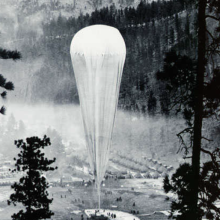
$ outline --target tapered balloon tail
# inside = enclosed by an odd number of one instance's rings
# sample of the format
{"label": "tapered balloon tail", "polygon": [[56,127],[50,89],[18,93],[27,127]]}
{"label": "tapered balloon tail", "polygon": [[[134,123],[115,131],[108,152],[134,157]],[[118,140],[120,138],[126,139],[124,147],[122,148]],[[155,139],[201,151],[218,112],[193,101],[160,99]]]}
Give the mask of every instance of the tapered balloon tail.
{"label": "tapered balloon tail", "polygon": [[98,183],[96,184],[95,185],[97,194],[98,204],[98,209],[100,209],[101,205],[101,185],[102,184]]}
{"label": "tapered balloon tail", "polygon": [[100,210],[101,206],[101,186],[99,183],[97,187],[98,197],[98,207]]}

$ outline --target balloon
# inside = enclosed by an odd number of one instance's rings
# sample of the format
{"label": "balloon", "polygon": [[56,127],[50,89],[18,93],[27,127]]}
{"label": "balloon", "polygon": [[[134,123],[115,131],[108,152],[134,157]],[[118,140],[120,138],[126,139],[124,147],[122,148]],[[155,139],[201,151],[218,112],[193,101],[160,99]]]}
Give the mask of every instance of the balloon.
{"label": "balloon", "polygon": [[73,38],[70,50],[73,67],[80,101],[82,117],[84,126],[84,130],[90,161],[90,165],[94,175],[98,190],[99,200],[99,208],[100,206],[100,185],[104,177],[108,162],[113,128],[118,100],[121,79],[126,53],[126,49],[124,41],[119,31],[115,28],[104,25],[94,25],[81,29]]}

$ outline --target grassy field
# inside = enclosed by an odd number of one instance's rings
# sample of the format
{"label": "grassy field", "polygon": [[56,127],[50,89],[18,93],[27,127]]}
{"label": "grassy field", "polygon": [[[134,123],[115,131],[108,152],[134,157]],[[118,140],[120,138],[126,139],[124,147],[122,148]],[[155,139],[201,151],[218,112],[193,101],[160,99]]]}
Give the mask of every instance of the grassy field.
{"label": "grassy field", "polygon": [[[105,186],[102,187],[101,200],[101,208],[117,210],[128,212],[135,211],[141,220],[154,219],[155,216],[148,216],[145,214],[150,214],[156,211],[169,210],[170,202],[166,200],[167,195],[162,191],[162,179],[152,180],[154,179],[131,179],[117,180],[111,179],[105,182]],[[67,186],[63,187],[59,186],[54,186],[48,189],[50,196],[54,199],[51,208],[55,214],[51,219],[58,220],[71,220],[71,218],[75,220],[81,219],[81,214],[83,214],[85,220],[86,218],[84,211],[86,209],[98,208],[97,199],[97,194],[94,185],[88,187],[77,185],[79,186]],[[1,220],[9,220],[11,215],[21,209],[21,205],[15,206],[17,207],[7,205],[7,200],[12,192],[9,186],[2,186],[0,189],[0,212]],[[167,219],[161,214],[160,213],[158,219]],[[122,201],[115,201],[121,196]],[[106,192],[112,192],[107,194]]]}

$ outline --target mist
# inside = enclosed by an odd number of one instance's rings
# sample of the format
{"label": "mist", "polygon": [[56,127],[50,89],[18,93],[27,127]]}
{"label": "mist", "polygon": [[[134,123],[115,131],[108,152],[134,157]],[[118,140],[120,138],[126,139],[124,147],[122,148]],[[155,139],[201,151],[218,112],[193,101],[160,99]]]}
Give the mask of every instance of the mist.
{"label": "mist", "polygon": [[[55,130],[60,137],[66,153],[70,155],[87,154],[86,145],[80,108],[79,105],[69,104],[71,105],[62,105],[40,104],[33,105],[25,104],[14,104],[8,102],[6,106],[7,108],[7,115],[0,117],[2,130],[8,130],[7,126],[9,122],[12,123],[17,134],[14,138],[20,139],[33,136],[43,137],[43,135],[49,136],[48,129]],[[126,154],[128,151],[135,154],[138,157],[146,156],[150,157],[161,158],[166,156],[170,153],[177,153],[179,146],[178,138],[174,135],[179,132],[184,125],[184,121],[177,118],[171,121],[160,116],[156,117],[141,116],[136,114],[118,110],[113,131],[111,151],[117,151]],[[23,122],[23,128],[22,132],[19,132],[19,123]],[[12,152],[15,147],[12,142],[15,140],[10,140]],[[2,151],[5,147],[9,147],[7,143],[4,147],[4,141],[1,145]],[[57,149],[53,147],[53,141],[50,147],[52,151],[56,151]],[[11,118],[14,118],[14,123],[10,122]]]}

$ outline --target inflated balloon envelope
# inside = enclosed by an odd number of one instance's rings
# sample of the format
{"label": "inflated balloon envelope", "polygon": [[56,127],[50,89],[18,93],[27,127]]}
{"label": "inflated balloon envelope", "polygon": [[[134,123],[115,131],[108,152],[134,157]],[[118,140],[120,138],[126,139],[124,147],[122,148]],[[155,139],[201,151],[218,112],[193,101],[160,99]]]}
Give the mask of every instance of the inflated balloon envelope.
{"label": "inflated balloon envelope", "polygon": [[99,200],[99,208],[100,206],[100,185],[104,177],[108,162],[113,128],[117,106],[121,79],[126,53],[125,43],[119,31],[115,28],[104,25],[94,25],[81,29],[73,38],[70,50],[73,67],[79,95],[83,122],[88,151],[89,151],[90,165],[92,170],[97,184]]}

